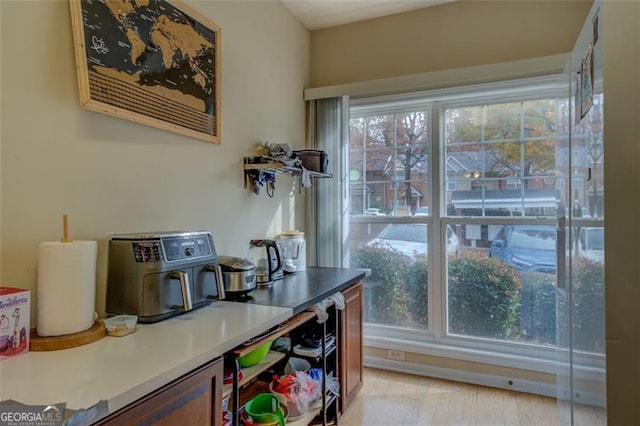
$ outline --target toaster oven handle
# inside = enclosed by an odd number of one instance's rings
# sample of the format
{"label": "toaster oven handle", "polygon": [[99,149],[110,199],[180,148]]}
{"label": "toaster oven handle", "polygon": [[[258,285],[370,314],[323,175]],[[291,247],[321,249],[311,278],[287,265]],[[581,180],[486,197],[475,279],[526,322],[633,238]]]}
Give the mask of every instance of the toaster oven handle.
{"label": "toaster oven handle", "polygon": [[214,298],[219,300],[223,300],[226,296],[225,291],[224,284],[221,271],[221,267],[217,264],[208,264],[203,268],[205,272],[206,271],[215,273],[215,277],[217,292],[217,296],[209,295],[206,297],[211,299]]}
{"label": "toaster oven handle", "polygon": [[186,271],[171,271],[169,274],[169,278],[179,280],[181,288],[182,295],[183,305],[182,307],[175,305],[171,308],[178,311],[188,311],[192,310],[192,301],[188,275]]}

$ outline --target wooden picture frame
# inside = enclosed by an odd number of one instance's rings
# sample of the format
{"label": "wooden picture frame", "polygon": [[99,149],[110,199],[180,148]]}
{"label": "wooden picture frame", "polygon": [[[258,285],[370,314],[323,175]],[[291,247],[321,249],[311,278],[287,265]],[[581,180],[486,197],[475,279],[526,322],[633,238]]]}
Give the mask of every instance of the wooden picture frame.
{"label": "wooden picture frame", "polygon": [[71,16],[81,105],[85,108],[217,144],[221,142],[220,132],[221,114],[220,108],[221,28],[188,6],[176,0],[70,0]]}

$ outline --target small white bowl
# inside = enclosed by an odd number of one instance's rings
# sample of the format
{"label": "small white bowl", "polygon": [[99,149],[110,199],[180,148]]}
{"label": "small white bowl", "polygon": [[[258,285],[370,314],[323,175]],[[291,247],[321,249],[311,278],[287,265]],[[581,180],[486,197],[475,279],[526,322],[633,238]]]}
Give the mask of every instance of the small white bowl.
{"label": "small white bowl", "polygon": [[136,315],[119,315],[112,317],[103,319],[108,334],[112,336],[116,336],[120,337],[132,333],[135,329],[138,318]]}

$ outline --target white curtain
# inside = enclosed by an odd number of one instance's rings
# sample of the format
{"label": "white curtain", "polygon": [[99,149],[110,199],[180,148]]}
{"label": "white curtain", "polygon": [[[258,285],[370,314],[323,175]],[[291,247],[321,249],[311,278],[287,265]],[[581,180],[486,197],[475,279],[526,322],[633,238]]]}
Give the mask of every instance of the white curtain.
{"label": "white curtain", "polygon": [[348,266],[344,248],[348,235],[348,184],[347,177],[349,125],[348,127],[349,97],[341,97],[313,100],[309,102],[309,140],[311,148],[325,151],[329,158],[329,171],[334,178],[315,179],[313,187],[307,200],[309,257],[308,262],[310,266],[335,267]]}

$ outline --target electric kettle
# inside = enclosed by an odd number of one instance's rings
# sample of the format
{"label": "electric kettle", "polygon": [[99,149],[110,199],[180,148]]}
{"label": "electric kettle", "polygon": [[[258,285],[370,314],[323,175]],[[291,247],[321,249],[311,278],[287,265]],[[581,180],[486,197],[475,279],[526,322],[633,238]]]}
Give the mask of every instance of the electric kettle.
{"label": "electric kettle", "polygon": [[274,281],[281,279],[284,277],[282,256],[279,247],[275,240],[261,239],[250,240],[249,251],[247,258],[256,265],[256,285],[259,287],[267,287],[272,285]]}

